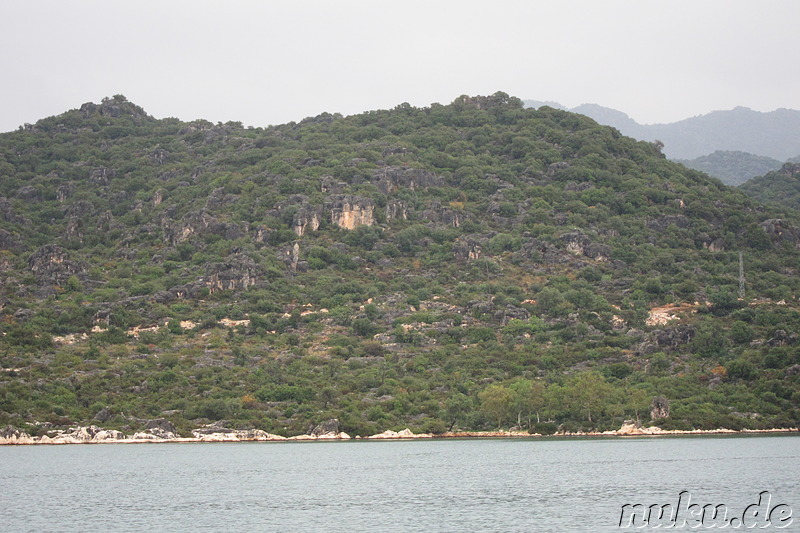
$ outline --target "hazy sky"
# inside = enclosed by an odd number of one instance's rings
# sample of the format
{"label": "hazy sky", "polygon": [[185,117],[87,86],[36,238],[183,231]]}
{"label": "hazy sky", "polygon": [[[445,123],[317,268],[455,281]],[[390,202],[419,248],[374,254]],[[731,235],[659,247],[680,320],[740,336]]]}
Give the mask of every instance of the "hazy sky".
{"label": "hazy sky", "polygon": [[137,0],[5,0],[0,7],[0,62],[2,66],[0,132],[116,94],[123,94],[157,118],[172,116],[185,120],[238,121],[257,127],[297,120],[326,111],[350,114],[408,103],[417,106],[450,102],[462,94],[490,94],[500,90],[524,99],[553,100],[571,107],[584,103],[596,103],[624,111],[641,123],[670,122],[715,110],[743,105],[763,112],[782,107],[800,109],[800,31],[800,0],[563,0],[541,1],[403,0],[280,0]]}

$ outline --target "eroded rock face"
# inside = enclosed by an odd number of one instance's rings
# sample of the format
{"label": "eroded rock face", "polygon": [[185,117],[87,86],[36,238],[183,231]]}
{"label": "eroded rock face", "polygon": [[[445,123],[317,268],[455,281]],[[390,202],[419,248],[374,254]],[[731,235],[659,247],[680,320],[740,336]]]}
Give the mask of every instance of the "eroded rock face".
{"label": "eroded rock face", "polygon": [[270,434],[262,430],[254,429],[240,430],[223,427],[219,423],[215,423],[208,426],[192,430],[192,434],[195,439],[204,442],[224,442],[247,441],[286,440],[286,438],[281,436]]}
{"label": "eroded rock face", "polygon": [[45,283],[59,286],[66,282],[69,277],[74,275],[80,278],[86,278],[86,268],[83,264],[76,262],[70,260],[68,253],[57,245],[45,245],[29,257],[28,262],[31,271],[40,281]]}
{"label": "eroded rock face", "polygon": [[566,250],[576,255],[582,255],[598,261],[608,261],[610,254],[610,248],[605,245],[593,243],[589,237],[582,233],[578,232],[569,232],[560,237],[565,242]]}
{"label": "eroded rock face", "polygon": [[670,415],[670,408],[668,400],[662,396],[658,396],[653,399],[651,406],[651,419],[655,420],[656,419],[668,418]]}
{"label": "eroded rock face", "polygon": [[323,435],[338,435],[340,432],[340,425],[338,419],[330,419],[312,428],[308,431],[308,435],[315,437],[319,437]]}
{"label": "eroded rock face", "polygon": [[782,219],[770,219],[763,222],[759,225],[767,234],[774,243],[787,243],[795,247],[800,248],[800,228],[794,226],[786,220]]}
{"label": "eroded rock face", "polygon": [[456,258],[464,260],[474,260],[480,258],[482,252],[480,244],[476,240],[468,238],[458,238],[453,245],[454,254]]}
{"label": "eroded rock face", "polygon": [[674,225],[679,228],[684,229],[688,228],[692,224],[689,218],[683,215],[665,215],[659,218],[651,220],[647,222],[647,227],[654,230],[661,232],[665,231],[669,226]]}
{"label": "eroded rock face", "polygon": [[437,201],[433,201],[429,204],[428,208],[421,212],[421,218],[430,222],[439,223],[456,228],[460,227],[465,217],[464,213],[459,210],[448,207],[444,207]]}
{"label": "eroded rock face", "polygon": [[164,241],[174,246],[194,236],[207,234],[218,235],[227,240],[233,240],[245,236],[249,228],[242,228],[239,224],[228,222],[220,222],[212,214],[205,210],[199,210],[187,214],[179,221],[173,221],[166,217],[162,218],[161,223],[164,233]]}
{"label": "eroded rock face", "polygon": [[374,201],[370,198],[348,195],[335,195],[330,197],[327,206],[330,212],[332,223],[344,229],[353,229],[362,225],[370,226],[374,224]]}
{"label": "eroded rock face", "polygon": [[28,444],[33,443],[33,438],[25,432],[9,425],[4,428],[0,429],[0,444]]}
{"label": "eroded rock face", "polygon": [[394,199],[386,203],[385,214],[387,220],[408,220],[409,214],[409,210],[408,205],[403,201]]}
{"label": "eroded rock face", "polygon": [[75,186],[73,183],[61,184],[57,189],[56,195],[58,202],[62,203],[69,199],[73,195],[75,191]]}
{"label": "eroded rock face", "polygon": [[91,170],[89,177],[90,181],[102,186],[108,185],[112,179],[116,176],[116,171],[107,167],[98,167]]}
{"label": "eroded rock face", "polygon": [[401,189],[409,189],[413,190],[437,185],[441,183],[441,179],[435,174],[429,171],[402,167],[384,167],[375,170],[372,177],[373,181],[379,190],[385,194],[391,194]]}
{"label": "eroded rock face", "polygon": [[316,231],[319,229],[322,219],[322,208],[318,206],[314,206],[307,204],[300,207],[293,217],[292,228],[293,232],[299,237],[303,236],[307,231]]}
{"label": "eroded rock face", "polygon": [[224,290],[244,290],[257,284],[263,272],[261,267],[250,257],[241,253],[230,255],[224,263],[215,263],[208,266],[208,278],[205,285],[213,292]]}

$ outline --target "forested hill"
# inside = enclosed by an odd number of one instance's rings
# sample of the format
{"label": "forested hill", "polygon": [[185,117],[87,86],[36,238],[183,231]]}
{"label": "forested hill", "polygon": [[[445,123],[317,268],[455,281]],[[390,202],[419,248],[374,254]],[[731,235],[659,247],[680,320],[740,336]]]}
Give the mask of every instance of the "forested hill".
{"label": "forested hill", "polygon": [[[629,419],[676,429],[796,426],[800,417],[799,295],[800,223],[795,212],[767,208],[715,179],[666,160],[655,144],[632,140],[583,116],[550,108],[524,109],[520,100],[501,93],[486,97],[460,97],[450,104],[418,108],[408,105],[346,117],[328,114],[269,128],[243,128],[241,124],[154,118],[119,95],[0,136],[0,421],[37,433],[100,419],[106,428],[129,429],[163,416],[182,432],[221,419],[230,427],[252,427],[291,436],[334,417],[348,433],[362,435],[403,428],[436,432],[449,428],[610,429]],[[741,253],[744,297],[739,300]]]}
{"label": "forested hill", "polygon": [[747,194],[761,201],[785,206],[800,211],[800,162],[788,162],[780,169],[752,179],[741,185],[741,189]]}

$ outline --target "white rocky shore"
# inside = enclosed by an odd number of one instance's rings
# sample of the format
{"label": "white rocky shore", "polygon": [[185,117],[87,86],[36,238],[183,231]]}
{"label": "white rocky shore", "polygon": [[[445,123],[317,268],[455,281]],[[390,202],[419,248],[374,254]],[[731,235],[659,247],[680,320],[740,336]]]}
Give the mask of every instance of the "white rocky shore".
{"label": "white rocky shore", "polygon": [[[154,427],[128,435],[116,430],[107,430],[94,425],[72,427],[67,430],[57,430],[51,435],[33,436],[10,425],[0,430],[0,445],[36,445],[138,443],[240,442],[261,441],[313,441],[350,440],[352,436],[338,430],[338,421],[331,420],[315,428],[307,434],[289,437],[272,434],[256,429],[234,429],[223,427],[218,423],[191,430],[192,437],[181,437],[174,431],[169,431],[161,427]],[[783,428],[736,431],[722,428],[713,430],[664,430],[655,426],[643,427],[634,423],[627,423],[617,430],[601,432],[559,432],[552,436],[640,436],[679,435],[776,433],[799,432],[798,428]],[[450,432],[440,434],[414,433],[407,428],[398,432],[389,430],[366,437],[356,436],[354,439],[378,440],[428,439],[433,438],[489,438],[542,437],[543,435],[517,431],[484,431]]]}

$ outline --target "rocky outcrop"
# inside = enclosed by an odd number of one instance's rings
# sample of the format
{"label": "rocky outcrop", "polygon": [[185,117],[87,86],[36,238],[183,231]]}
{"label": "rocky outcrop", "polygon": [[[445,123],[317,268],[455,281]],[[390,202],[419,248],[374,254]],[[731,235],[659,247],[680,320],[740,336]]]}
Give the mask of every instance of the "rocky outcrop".
{"label": "rocky outcrop", "polygon": [[178,438],[178,432],[174,425],[168,420],[164,418],[148,420],[146,424],[146,431],[155,436],[166,440]]}
{"label": "rocky outcrop", "polygon": [[667,418],[670,416],[670,406],[668,400],[662,396],[658,396],[653,399],[651,406],[651,411],[650,415],[652,420]]}
{"label": "rocky outcrop", "polygon": [[224,263],[215,263],[208,266],[208,276],[205,283],[212,293],[223,290],[244,290],[257,284],[263,273],[263,269],[250,257],[242,253],[239,253],[229,256]]}
{"label": "rocky outcrop", "polygon": [[800,228],[793,225],[786,220],[782,219],[769,219],[758,225],[767,233],[773,243],[780,244],[787,244],[800,249]]}
{"label": "rocky outcrop", "polygon": [[432,201],[425,210],[420,213],[420,217],[428,222],[437,223],[456,228],[460,227],[465,218],[465,214],[461,210],[448,207],[443,207],[439,201]]}
{"label": "rocky outcrop", "polygon": [[58,202],[62,203],[71,198],[74,193],[76,188],[73,183],[67,183],[59,186],[56,191],[56,197]]}
{"label": "rocky outcrop", "polygon": [[362,225],[370,226],[375,223],[374,214],[375,203],[372,199],[363,197],[348,195],[332,195],[327,201],[326,206],[330,213],[332,223],[342,228],[350,230]]}
{"label": "rocky outcrop", "polygon": [[318,206],[313,206],[308,204],[304,204],[297,210],[293,216],[292,227],[293,232],[299,237],[303,236],[307,231],[316,231],[319,229],[322,219],[322,208]]}
{"label": "rocky outcrop", "polygon": [[382,193],[389,195],[401,189],[407,189],[414,190],[438,185],[443,181],[437,175],[429,171],[424,170],[420,170],[404,167],[384,167],[375,170],[371,179]]}
{"label": "rocky outcrop", "polygon": [[433,435],[425,434],[415,434],[407,428],[398,432],[390,430],[385,431],[381,433],[365,437],[367,439],[379,440],[390,439],[402,439],[425,438],[431,438]]}
{"label": "rocky outcrop", "polygon": [[385,216],[387,221],[392,220],[408,220],[409,216],[409,208],[406,202],[401,200],[393,199],[388,201],[385,210]]}
{"label": "rocky outcrop", "polygon": [[98,167],[90,170],[89,180],[98,185],[105,186],[109,184],[112,179],[116,176],[116,171],[107,167]]}
{"label": "rocky outcrop", "polygon": [[315,437],[318,437],[326,435],[338,435],[340,432],[340,424],[338,419],[330,419],[314,427],[309,429],[308,434]]}
{"label": "rocky outcrop", "polygon": [[683,215],[665,215],[659,218],[650,220],[646,223],[647,227],[660,233],[665,231],[668,227],[673,225],[679,228],[684,229],[689,228],[691,224],[690,219]]}
{"label": "rocky outcrop", "polygon": [[0,445],[28,444],[32,444],[34,441],[29,434],[10,425],[0,430]]}
{"label": "rocky outcrop", "polygon": [[227,240],[234,240],[246,235],[249,228],[230,222],[221,222],[205,209],[186,214],[180,221],[173,221],[166,216],[162,218],[161,223],[164,234],[164,241],[174,246],[194,236],[209,235],[217,235]]}
{"label": "rocky outcrop", "polygon": [[192,435],[197,441],[204,442],[227,442],[250,441],[285,440],[287,438],[278,435],[270,434],[262,430],[254,429],[233,429],[225,427],[222,422],[217,422],[191,431]]}
{"label": "rocky outcrop", "polygon": [[578,232],[569,232],[561,236],[561,240],[565,243],[566,250],[576,255],[581,255],[599,261],[608,261],[610,256],[610,247],[604,245],[593,243],[589,237],[582,233]]}
{"label": "rocky outcrop", "polygon": [[456,258],[463,260],[474,260],[480,258],[482,251],[479,242],[470,238],[458,238],[453,245],[453,251]]}
{"label": "rocky outcrop", "polygon": [[307,261],[301,261],[300,256],[300,251],[301,249],[299,243],[295,242],[294,243],[288,244],[279,249],[278,254],[279,259],[284,262],[289,269],[294,272],[306,272],[308,269],[308,265]]}
{"label": "rocky outcrop", "polygon": [[79,279],[86,278],[86,267],[84,264],[70,260],[67,252],[57,245],[47,245],[42,247],[28,258],[28,264],[31,271],[40,282],[51,285],[62,286],[70,276],[77,276]]}

